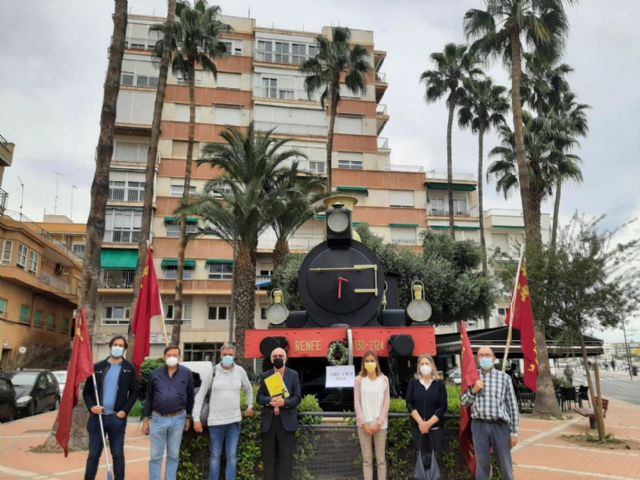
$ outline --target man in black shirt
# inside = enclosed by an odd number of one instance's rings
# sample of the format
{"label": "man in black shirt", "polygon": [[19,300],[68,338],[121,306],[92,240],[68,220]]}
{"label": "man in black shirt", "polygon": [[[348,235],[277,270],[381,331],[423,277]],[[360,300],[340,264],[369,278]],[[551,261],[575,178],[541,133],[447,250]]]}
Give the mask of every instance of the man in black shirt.
{"label": "man in black shirt", "polygon": [[151,457],[149,463],[149,479],[154,480],[161,480],[162,458],[166,447],[167,453],[165,480],[175,480],[177,475],[180,447],[183,431],[187,431],[190,427],[190,416],[194,402],[194,390],[192,372],[186,367],[178,365],[180,350],[178,346],[167,346],[164,351],[165,366],[157,368],[152,374],[147,387],[144,414],[143,432],[147,435],[151,433]]}

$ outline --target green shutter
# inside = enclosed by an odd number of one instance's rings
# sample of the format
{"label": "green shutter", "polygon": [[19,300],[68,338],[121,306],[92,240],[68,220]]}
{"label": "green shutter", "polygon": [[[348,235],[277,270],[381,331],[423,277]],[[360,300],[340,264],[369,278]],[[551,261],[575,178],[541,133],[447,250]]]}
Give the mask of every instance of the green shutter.
{"label": "green shutter", "polygon": [[[178,217],[172,216],[166,216],[168,217],[164,217],[164,223],[167,224],[175,224],[179,221]],[[186,223],[189,224],[197,224],[199,220],[195,217],[187,217],[186,219]]]}
{"label": "green shutter", "polygon": [[[458,225],[454,226],[455,231],[456,230],[465,231],[476,231],[480,229],[479,227],[473,226],[457,226]],[[433,225],[429,227],[432,230],[448,230],[450,226],[446,225]]]}
{"label": "green shutter", "polygon": [[68,332],[69,324],[69,319],[67,318],[63,318],[62,320],[61,329],[61,333],[66,333]]}
{"label": "green shutter", "polygon": [[52,314],[47,314],[47,328],[51,330],[54,330],[55,328],[55,316]]}
{"label": "green shutter", "polygon": [[[169,269],[178,268],[178,259],[163,259],[161,263],[161,269]],[[196,260],[190,259],[184,259],[184,268],[187,269],[192,270],[196,268]]]}
{"label": "green shutter", "polygon": [[41,311],[36,311],[34,314],[34,325],[37,327],[42,327],[43,325],[43,312]]}
{"label": "green shutter", "polygon": [[7,300],[3,299],[0,298],[0,316],[4,317],[6,313],[7,305]]}
{"label": "green shutter", "polygon": [[342,192],[363,193],[367,196],[368,196],[368,188],[366,187],[350,186],[338,186],[335,191]]}
{"label": "green shutter", "polygon": [[107,249],[103,249],[101,252],[101,268],[105,270],[134,270],[137,268],[138,258],[138,250]]}
{"label": "green shutter", "polygon": [[507,229],[520,230],[524,230],[524,226],[519,226],[501,225],[492,225],[492,228],[501,229]]}
{"label": "green shutter", "polygon": [[418,224],[410,224],[396,223],[392,223],[388,225],[391,227],[400,228],[417,228],[418,226]]}
{"label": "green shutter", "polygon": [[[452,190],[465,191],[472,191],[476,190],[476,185],[470,184],[464,184],[452,183]],[[448,190],[448,184],[444,183],[427,183],[427,189],[434,190]]]}
{"label": "green shutter", "polygon": [[210,259],[206,260],[206,262],[207,265],[214,264],[222,264],[231,265],[233,264],[233,260],[231,259]]}
{"label": "green shutter", "polygon": [[25,305],[22,305],[20,309],[20,322],[23,323],[29,324],[30,322],[30,307]]}

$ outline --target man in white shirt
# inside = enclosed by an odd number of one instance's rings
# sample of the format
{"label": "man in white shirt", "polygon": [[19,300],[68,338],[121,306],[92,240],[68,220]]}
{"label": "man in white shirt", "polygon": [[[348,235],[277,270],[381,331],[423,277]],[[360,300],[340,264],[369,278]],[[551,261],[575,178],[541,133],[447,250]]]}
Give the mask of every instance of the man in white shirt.
{"label": "man in white shirt", "polygon": [[240,433],[240,423],[242,418],[240,408],[240,391],[244,390],[247,400],[247,409],[245,413],[247,417],[253,416],[253,389],[245,370],[234,362],[236,350],[232,344],[225,344],[221,349],[222,361],[218,364],[214,365],[211,373],[207,373],[195,398],[193,411],[194,429],[200,433],[204,430],[200,418],[202,408],[206,397],[210,391],[209,406],[209,413],[207,421],[211,442],[211,452],[209,474],[209,480],[218,480],[220,472],[222,450],[226,443],[226,467],[225,476],[226,480],[235,480],[237,464],[237,449]]}

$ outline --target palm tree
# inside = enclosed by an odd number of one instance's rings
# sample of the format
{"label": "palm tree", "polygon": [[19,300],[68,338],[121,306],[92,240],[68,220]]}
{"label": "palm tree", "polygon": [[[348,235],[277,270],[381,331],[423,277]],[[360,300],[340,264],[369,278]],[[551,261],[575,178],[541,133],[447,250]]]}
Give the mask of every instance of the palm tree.
{"label": "palm tree", "polygon": [[[484,0],[486,10],[472,9],[466,12],[464,19],[464,27],[467,38],[478,38],[471,48],[486,56],[502,56],[504,63],[511,68],[512,89],[511,88],[514,135],[515,158],[524,220],[527,258],[533,258],[540,249],[541,233],[539,218],[535,218],[531,195],[530,171],[527,165],[521,94],[521,86],[523,43],[527,46],[534,47],[536,54],[548,60],[557,59],[563,49],[568,27],[568,22],[564,8],[564,2],[573,3],[573,0]],[[538,413],[550,413],[558,416],[559,411],[553,387],[546,343],[546,336],[544,323],[536,322],[536,336],[539,364],[538,391],[535,408]],[[532,277],[530,287],[535,315],[535,278]]]}
{"label": "palm tree", "polygon": [[[187,204],[190,194],[190,189],[195,129],[196,106],[195,101],[195,76],[196,64],[217,78],[217,69],[213,60],[227,53],[224,45],[221,41],[221,33],[231,31],[230,26],[218,20],[221,7],[208,5],[206,0],[196,0],[193,8],[188,1],[179,1],[176,6],[177,18],[174,27],[171,50],[173,54],[172,71],[175,75],[179,75],[188,83],[190,109],[187,152],[182,200],[183,205]],[[179,345],[182,319],[184,258],[188,238],[186,234],[186,219],[183,214],[179,219],[180,232],[179,236],[178,263],[174,304],[174,322],[172,332],[172,344]],[[163,52],[159,41],[156,45],[155,55],[161,57]],[[163,25],[155,25],[150,29],[159,31],[163,30]]]}
{"label": "palm tree", "polygon": [[366,94],[367,88],[367,76],[373,69],[367,60],[368,54],[366,47],[350,43],[351,33],[350,29],[343,27],[333,27],[330,40],[319,34],[316,38],[319,47],[318,52],[315,56],[308,59],[302,64],[300,70],[308,75],[305,80],[305,89],[310,99],[316,92],[323,90],[320,98],[322,109],[326,106],[329,119],[327,138],[327,190],[332,191],[332,157],[335,123],[338,106],[341,100],[340,89],[342,77],[347,89],[354,94]]}
{"label": "palm tree", "polygon": [[[153,114],[150,144],[146,166],[144,199],[141,223],[141,232],[138,250],[138,261],[134,279],[134,285],[131,312],[135,312],[136,304],[147,253],[147,243],[150,237],[150,228],[153,210],[153,202],[154,184],[158,143],[160,135],[161,119],[171,54],[172,36],[175,23],[176,0],[168,0],[167,20],[164,26],[164,35],[161,41],[162,45],[155,48],[162,51],[159,72],[159,76]],[[129,350],[133,353],[135,340],[131,334],[131,321],[129,326]]]}
{"label": "palm tree", "polygon": [[[530,186],[526,157],[521,92],[523,40],[526,46],[534,47],[536,54],[549,61],[557,58],[563,49],[568,26],[568,22],[564,9],[564,2],[572,4],[573,0],[484,0],[486,10],[472,9],[466,12],[464,19],[464,26],[467,37],[479,39],[473,44],[472,49],[485,56],[502,56],[506,65],[510,66],[512,82],[512,106],[518,173],[527,245],[527,253],[532,253],[541,240],[540,224],[532,216],[533,211],[531,203]],[[539,345],[544,352],[539,352],[545,357],[547,347]],[[542,368],[541,374],[547,375]]]}
{"label": "palm tree", "polygon": [[317,211],[316,203],[327,195],[323,193],[325,184],[324,179],[316,176],[303,176],[299,170],[296,162],[289,168],[279,170],[269,182],[268,190],[272,198],[269,208],[268,217],[272,219],[271,225],[276,235],[276,242],[273,253],[274,270],[284,264],[284,259],[289,252],[288,239],[297,229],[314,215]]}
{"label": "palm tree", "polygon": [[274,195],[269,186],[273,178],[286,168],[285,162],[303,155],[295,150],[286,150],[282,148],[289,140],[283,139],[274,139],[271,132],[256,131],[252,122],[245,134],[233,126],[220,133],[226,144],[207,144],[198,163],[224,169],[225,175],[207,183],[204,194],[191,196],[190,205],[182,212],[201,216],[204,224],[199,233],[217,236],[231,245],[234,253],[234,268],[233,289],[234,309],[231,322],[236,321],[235,336],[239,359],[244,359],[245,329],[253,327],[255,311],[255,282],[256,252],[259,235],[273,222],[268,213],[272,210],[271,203]]}
{"label": "palm tree", "polygon": [[476,75],[482,73],[479,69],[475,67],[476,61],[475,57],[469,53],[467,45],[457,45],[449,42],[445,47],[442,53],[438,52],[432,53],[430,57],[436,65],[436,70],[427,70],[422,73],[420,80],[425,82],[426,86],[425,99],[427,103],[432,103],[447,95],[446,102],[448,109],[447,134],[447,172],[448,192],[449,226],[450,235],[455,239],[453,197],[452,136],[452,128],[455,108],[460,100],[465,94],[464,85]]}
{"label": "palm tree", "polygon": [[525,60],[525,68],[522,74],[521,85],[521,97],[524,105],[528,105],[540,118],[550,111],[553,105],[559,102],[563,93],[568,91],[570,87],[566,77],[569,73],[573,72],[573,68],[566,64],[557,65],[555,60],[550,61],[540,56],[530,53],[525,53],[523,56]]}
{"label": "palm tree", "polygon": [[460,100],[460,109],[458,113],[459,125],[466,128],[470,126],[473,132],[478,133],[478,200],[481,248],[483,257],[482,263],[484,276],[488,274],[486,247],[484,232],[483,201],[483,180],[484,172],[483,165],[484,135],[492,127],[498,127],[505,124],[504,114],[508,113],[509,105],[505,94],[506,88],[502,86],[494,85],[490,78],[478,81],[470,81],[467,86],[467,94]]}

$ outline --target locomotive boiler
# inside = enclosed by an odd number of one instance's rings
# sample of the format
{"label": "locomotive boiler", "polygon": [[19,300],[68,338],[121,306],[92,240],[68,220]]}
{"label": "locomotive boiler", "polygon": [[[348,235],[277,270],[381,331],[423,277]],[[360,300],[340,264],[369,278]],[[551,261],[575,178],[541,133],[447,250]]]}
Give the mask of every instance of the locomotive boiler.
{"label": "locomotive boiler", "polygon": [[287,350],[289,365],[300,373],[303,393],[316,394],[324,409],[342,409],[352,407],[352,389],[344,388],[332,389],[325,388],[325,374],[327,365],[354,365],[358,372],[362,356],[368,351],[374,351],[378,354],[382,368],[389,377],[393,395],[401,396],[408,380],[414,372],[413,361],[420,354],[436,355],[435,330],[428,323],[432,309],[423,296],[423,286],[418,280],[412,286],[412,301],[403,309],[398,304],[398,282],[395,276],[385,271],[376,253],[359,241],[359,235],[353,230],[352,211],[357,199],[346,196],[332,196],[324,201],[327,206],[325,225],[326,240],[315,247],[304,258],[298,277],[298,292],[306,310],[289,312],[284,303],[280,291],[272,291],[272,304],[267,310],[268,330],[247,330],[245,350],[247,358],[263,359],[263,369],[270,368],[270,353],[276,346]]}

